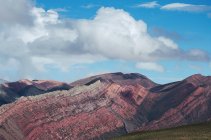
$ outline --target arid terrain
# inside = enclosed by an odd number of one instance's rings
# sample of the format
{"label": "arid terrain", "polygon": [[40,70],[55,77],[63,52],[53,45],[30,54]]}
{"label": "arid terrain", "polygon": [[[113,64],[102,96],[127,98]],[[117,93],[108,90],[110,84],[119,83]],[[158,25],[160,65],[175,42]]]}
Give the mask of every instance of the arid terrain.
{"label": "arid terrain", "polygon": [[211,77],[198,74],[189,77],[183,80],[172,83],[161,85],[154,82],[143,75],[135,73],[126,74],[120,73],[111,73],[89,77],[72,83],[66,83],[44,80],[24,80],[13,82],[2,81],[0,87],[0,140],[81,140],[94,139],[108,139],[137,131],[144,131],[175,127],[195,123],[205,122],[211,120]]}
{"label": "arid terrain", "polygon": [[164,129],[151,131],[141,132],[136,132],[128,134],[123,136],[117,137],[111,140],[210,140],[211,138],[211,122],[206,122],[204,123],[195,124],[189,125],[181,126],[173,128]]}

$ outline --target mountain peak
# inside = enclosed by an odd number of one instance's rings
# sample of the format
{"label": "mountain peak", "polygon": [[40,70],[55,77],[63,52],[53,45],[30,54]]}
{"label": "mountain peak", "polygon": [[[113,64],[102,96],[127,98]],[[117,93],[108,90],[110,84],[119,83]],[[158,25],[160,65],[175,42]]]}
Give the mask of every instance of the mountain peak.
{"label": "mountain peak", "polygon": [[71,86],[89,85],[91,83],[95,82],[99,80],[103,82],[114,82],[120,84],[124,84],[128,83],[133,84],[139,84],[147,88],[154,87],[152,86],[158,85],[152,81],[145,76],[138,73],[127,73],[125,74],[121,72],[116,72],[114,73],[107,73],[98,75],[85,78],[74,82],[69,85],[73,85]]}
{"label": "mountain peak", "polygon": [[209,78],[201,74],[195,74],[191,76],[190,76],[183,81],[185,81],[189,83],[191,83],[195,85],[203,84],[206,80],[207,82],[207,78]]}
{"label": "mountain peak", "polygon": [[31,85],[32,83],[32,81],[27,79],[23,79],[16,82],[22,83],[27,85]]}
{"label": "mountain peak", "polygon": [[193,75],[187,78],[189,78],[198,79],[206,77],[207,76],[205,76],[201,74],[195,74]]}

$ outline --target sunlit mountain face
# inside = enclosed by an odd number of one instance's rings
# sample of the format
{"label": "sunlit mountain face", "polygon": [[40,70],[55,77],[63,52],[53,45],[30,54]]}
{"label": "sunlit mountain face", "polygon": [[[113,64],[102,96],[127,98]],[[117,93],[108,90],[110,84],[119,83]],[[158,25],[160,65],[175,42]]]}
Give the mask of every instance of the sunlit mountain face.
{"label": "sunlit mountain face", "polygon": [[120,72],[116,73],[109,73],[90,77],[76,81],[72,83],[63,83],[54,81],[34,80],[36,81],[25,80],[9,83],[1,84],[0,109],[0,127],[0,139],[6,139],[19,140],[28,139],[32,140],[37,139],[83,139],[108,139],[134,132],[156,130],[167,128],[171,128],[183,125],[192,124],[210,121],[211,117],[211,112],[210,108],[211,102],[211,77],[198,74],[189,77],[184,80],[162,85],[154,82],[143,75],[136,73],[124,74]]}
{"label": "sunlit mountain face", "polygon": [[[210,47],[211,33],[211,3],[206,0],[194,1],[173,0],[169,1],[150,1],[126,0],[122,1],[94,0],[78,1],[68,0],[50,0],[46,1],[40,0],[8,0],[0,2],[0,133],[0,140],[77,140],[108,139],[136,132],[150,131],[164,133],[163,129],[174,131],[176,127],[190,125],[197,123],[211,122],[211,88],[211,51]],[[205,134],[201,131],[207,131],[207,129],[201,129],[199,134]],[[163,139],[158,135],[157,139]]]}

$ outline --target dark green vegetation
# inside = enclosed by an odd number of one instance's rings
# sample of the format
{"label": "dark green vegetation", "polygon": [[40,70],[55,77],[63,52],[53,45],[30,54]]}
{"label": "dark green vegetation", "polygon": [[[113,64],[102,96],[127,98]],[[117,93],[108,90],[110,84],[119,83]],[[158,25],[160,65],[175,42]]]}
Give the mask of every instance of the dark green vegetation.
{"label": "dark green vegetation", "polygon": [[196,124],[192,125],[184,126],[168,129],[159,130],[155,131],[141,132],[132,133],[121,137],[115,138],[112,140],[211,140],[211,122],[207,122],[207,123]]}

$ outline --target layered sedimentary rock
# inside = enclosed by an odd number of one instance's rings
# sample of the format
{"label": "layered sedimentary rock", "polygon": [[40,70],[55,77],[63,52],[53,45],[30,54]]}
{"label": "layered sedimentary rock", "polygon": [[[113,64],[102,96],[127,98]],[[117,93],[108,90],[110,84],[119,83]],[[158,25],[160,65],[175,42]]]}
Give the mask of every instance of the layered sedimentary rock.
{"label": "layered sedimentary rock", "polygon": [[98,75],[83,79],[76,81],[70,84],[71,86],[88,85],[93,83],[98,80],[102,81],[107,81],[119,84],[120,85],[127,85],[125,84],[132,85],[141,84],[143,87],[148,88],[155,87],[153,86],[158,85],[152,81],[145,76],[138,73],[122,74],[124,73],[119,72],[115,73],[111,73]]}
{"label": "layered sedimentary rock", "polygon": [[[146,108],[149,112],[147,113],[148,115],[149,122],[145,125],[141,127],[141,130],[147,130],[158,129],[163,128],[174,127],[187,124],[203,122],[208,121],[211,116],[211,76],[205,77],[201,75],[194,75],[182,81],[156,87],[151,89],[151,95],[156,94],[156,98],[151,105],[152,106]],[[151,98],[150,96],[144,101],[148,102]]]}
{"label": "layered sedimentary rock", "polygon": [[38,95],[52,91],[63,90],[68,90],[72,87],[70,85],[66,84],[66,83],[49,80],[32,80],[34,81],[26,80],[19,80],[21,81],[13,82],[4,82],[0,84],[0,105],[1,105],[13,102],[14,101],[20,97],[23,96],[31,96]]}
{"label": "layered sedimentary rock", "polygon": [[[71,89],[58,90],[34,96],[28,96],[22,97],[12,103],[0,106],[0,139],[5,140],[64,140],[68,140],[107,139],[113,137],[122,135],[130,132],[142,130],[148,130],[172,127],[180,125],[208,121],[211,117],[211,88],[211,77],[205,77],[201,75],[194,75],[182,81],[177,82],[164,85],[159,85],[153,82],[143,75],[137,74],[130,74],[114,73],[108,74],[100,75],[80,80],[70,84]],[[41,84],[40,88],[49,89],[49,85]]]}

